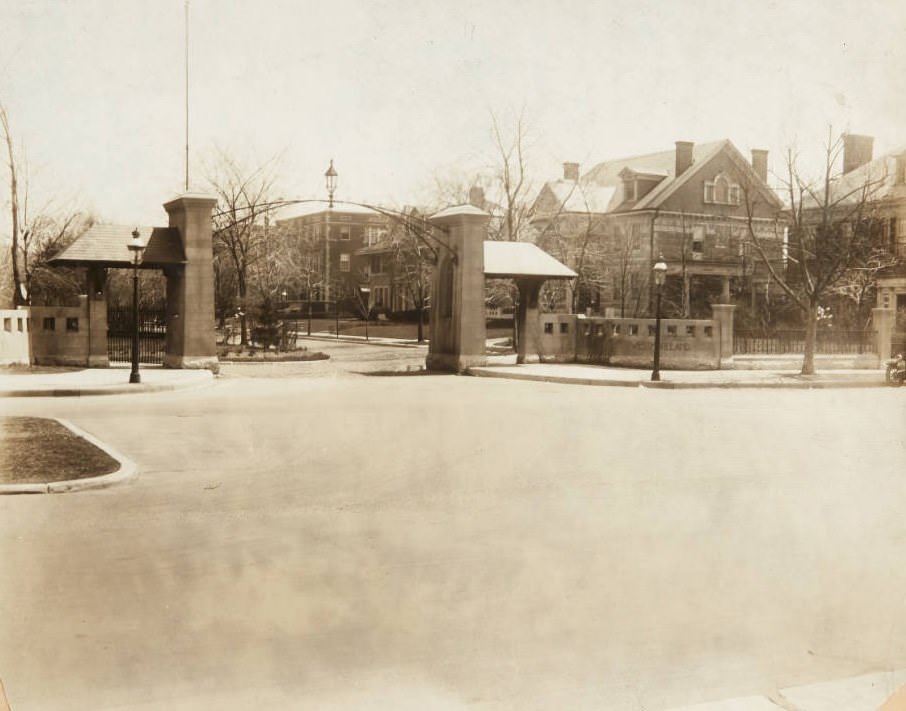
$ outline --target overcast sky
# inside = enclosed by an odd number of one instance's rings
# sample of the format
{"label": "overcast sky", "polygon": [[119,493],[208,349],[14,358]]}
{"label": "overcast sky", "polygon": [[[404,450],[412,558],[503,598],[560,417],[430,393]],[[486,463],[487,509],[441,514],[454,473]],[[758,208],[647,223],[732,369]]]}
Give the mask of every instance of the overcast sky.
{"label": "overcast sky", "polygon": [[[190,0],[190,128],[192,189],[204,190],[203,160],[217,145],[250,166],[281,155],[281,194],[285,197],[323,197],[323,173],[332,157],[340,174],[339,199],[405,204],[423,199],[435,176],[472,175],[489,165],[492,152],[490,110],[497,112],[504,126],[521,108],[531,129],[530,156],[534,184],[560,176],[562,161],[580,161],[584,170],[607,158],[671,149],[675,140],[708,141],[728,137],[747,155],[750,148],[769,148],[771,168],[780,170],[783,149],[794,142],[812,159],[829,127],[875,136],[875,154],[906,144],[906,6],[890,0],[736,1],[492,0],[447,2],[258,0],[254,2]],[[0,0],[0,92],[18,148],[26,151],[34,199],[75,197],[109,222],[166,223],[160,204],[182,189],[184,177],[184,0]],[[6,200],[7,174],[0,181]]]}

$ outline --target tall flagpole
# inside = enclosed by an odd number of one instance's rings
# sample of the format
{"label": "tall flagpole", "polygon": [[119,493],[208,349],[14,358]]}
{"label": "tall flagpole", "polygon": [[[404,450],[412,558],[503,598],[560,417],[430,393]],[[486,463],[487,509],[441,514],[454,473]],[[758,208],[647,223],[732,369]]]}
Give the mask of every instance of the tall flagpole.
{"label": "tall flagpole", "polygon": [[189,0],[185,0],[185,103],[185,191],[189,192]]}

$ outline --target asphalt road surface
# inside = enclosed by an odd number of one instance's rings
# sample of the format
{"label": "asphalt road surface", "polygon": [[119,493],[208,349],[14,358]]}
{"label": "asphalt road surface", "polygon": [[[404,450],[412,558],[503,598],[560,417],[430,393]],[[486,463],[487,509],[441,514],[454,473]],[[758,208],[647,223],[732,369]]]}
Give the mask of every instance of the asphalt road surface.
{"label": "asphalt road surface", "polygon": [[229,367],[211,388],[187,392],[67,399],[5,399],[1,413],[65,416],[138,462],[138,479],[114,488],[72,494],[0,497],[0,675],[14,711],[88,709],[660,709],[906,665],[906,391],[889,389],[676,391],[572,386],[437,375],[361,375],[417,367],[424,355],[416,350],[336,345],[331,362]]}

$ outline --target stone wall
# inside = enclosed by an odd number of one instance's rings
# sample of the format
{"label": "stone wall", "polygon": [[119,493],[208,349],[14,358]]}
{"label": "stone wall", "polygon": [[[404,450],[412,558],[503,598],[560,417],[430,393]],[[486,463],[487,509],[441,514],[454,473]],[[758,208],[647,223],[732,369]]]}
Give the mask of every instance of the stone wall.
{"label": "stone wall", "polygon": [[0,314],[0,365],[28,365],[30,361],[29,340],[29,311],[25,309],[1,309]]}
{"label": "stone wall", "polygon": [[[561,314],[542,314],[541,319],[539,357],[544,362],[569,362],[645,368],[653,367],[655,319],[645,318],[608,318]],[[668,369],[701,370],[720,368],[721,352],[720,322],[713,320],[661,319],[661,368]]]}
{"label": "stone wall", "polygon": [[577,316],[572,314],[543,313],[540,317],[541,326],[537,335],[539,361],[544,362],[575,362],[577,337],[576,333],[577,323]]}
{"label": "stone wall", "polygon": [[39,365],[82,366],[89,366],[89,323],[87,297],[81,296],[79,307],[53,306],[30,306],[31,329],[30,334],[32,362]]}

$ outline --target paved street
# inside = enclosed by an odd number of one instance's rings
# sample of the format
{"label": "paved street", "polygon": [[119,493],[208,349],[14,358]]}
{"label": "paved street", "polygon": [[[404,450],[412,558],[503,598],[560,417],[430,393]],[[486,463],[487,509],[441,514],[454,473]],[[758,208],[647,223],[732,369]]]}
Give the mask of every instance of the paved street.
{"label": "paved street", "polygon": [[126,485],[74,494],[0,497],[0,675],[14,711],[89,709],[662,709],[906,666],[906,391],[893,389],[680,391],[592,387],[438,375],[360,375],[418,366],[425,356],[421,350],[334,344],[330,361],[262,366],[228,364],[214,386],[194,391],[89,398],[5,399],[0,413],[64,416],[137,462],[139,476]]}

